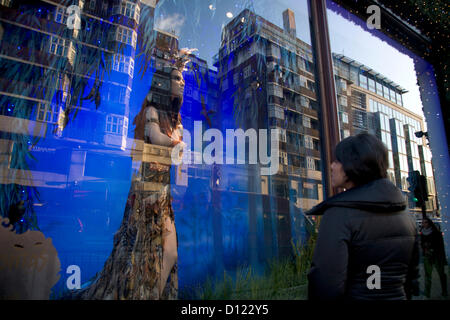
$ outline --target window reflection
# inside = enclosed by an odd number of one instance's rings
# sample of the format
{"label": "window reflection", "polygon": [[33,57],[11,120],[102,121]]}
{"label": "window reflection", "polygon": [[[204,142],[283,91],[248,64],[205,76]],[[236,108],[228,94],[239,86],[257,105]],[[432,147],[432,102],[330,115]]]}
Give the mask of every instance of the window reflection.
{"label": "window reflection", "polygon": [[[169,211],[166,215],[176,220],[176,232],[178,237],[179,273],[172,272],[167,283],[174,284],[179,279],[181,287],[201,281],[208,275],[214,276],[247,264],[261,270],[269,260],[292,255],[292,243],[305,240],[311,223],[302,213],[323,199],[320,119],[312,49],[310,43],[306,1],[295,2],[291,11],[281,3],[241,5],[237,0],[232,19],[223,11],[218,19],[204,19],[203,15],[219,14],[220,10],[196,5],[196,10],[189,10],[171,1],[118,1],[110,3],[91,0],[76,2],[81,11],[81,30],[67,28],[72,21],[64,5],[40,1],[33,6],[23,6],[25,19],[18,26],[14,18],[20,8],[12,6],[2,41],[1,72],[21,72],[33,88],[4,88],[17,91],[2,95],[2,149],[8,162],[4,167],[3,178],[13,176],[7,181],[39,190],[41,199],[27,198],[33,210],[28,211],[19,227],[25,231],[33,220],[57,244],[63,270],[72,264],[79,264],[83,272],[82,284],[98,273],[97,282],[85,286],[91,288],[108,284],[108,275],[117,274],[109,269],[122,263],[132,267],[134,262],[116,252],[127,252],[126,217],[134,221],[136,229],[147,235],[140,226],[138,210]],[[249,164],[249,155],[240,158],[237,145],[231,163],[194,163],[208,144],[205,140],[190,155],[192,162],[171,166],[172,144],[166,142],[182,136],[187,144],[189,134],[196,145],[194,130],[198,122],[202,133],[211,128],[225,135],[227,129],[257,130],[257,138],[268,140],[271,130],[278,129],[278,171],[271,175],[261,175],[262,164]],[[185,54],[191,60],[177,77],[167,70],[182,47],[199,49]],[[21,51],[21,63],[14,59],[22,35],[39,40],[30,46],[32,53]],[[183,97],[178,116],[173,97],[174,82],[184,80],[177,93]],[[42,28],[29,29],[37,8]],[[158,255],[162,250],[143,246],[135,254],[143,251]],[[176,286],[169,285],[171,291],[151,296],[173,296]],[[160,188],[168,186],[171,197],[162,196]],[[254,147],[248,138],[242,143],[247,151]],[[147,281],[136,272],[135,284]],[[65,278],[59,281],[57,290],[64,290]],[[25,119],[19,124],[7,120],[13,118]],[[52,30],[45,29],[46,22],[52,22]],[[14,172],[26,173],[18,179]],[[158,126],[158,137],[151,138]],[[344,97],[341,105],[350,104]],[[25,188],[24,195],[33,194]],[[353,118],[345,115],[349,124]],[[83,250],[76,249],[82,243]]]}

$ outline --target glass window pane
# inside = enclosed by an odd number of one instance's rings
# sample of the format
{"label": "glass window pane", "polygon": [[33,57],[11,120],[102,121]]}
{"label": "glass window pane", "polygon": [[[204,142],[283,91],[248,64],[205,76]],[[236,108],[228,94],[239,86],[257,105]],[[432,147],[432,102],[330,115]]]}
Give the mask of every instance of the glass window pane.
{"label": "glass window pane", "polygon": [[[84,4],[90,9],[85,28],[77,32],[67,29],[62,35],[26,28],[32,33],[11,38],[10,34],[20,34],[20,20],[6,23],[13,28],[4,34],[2,44],[48,39],[42,52],[40,43],[29,43],[41,60],[51,62],[52,69],[4,58],[11,70],[23,70],[23,75],[36,75],[33,79],[21,79],[21,84],[33,82],[36,88],[53,88],[62,74],[69,79],[63,104],[54,92],[45,92],[45,97],[28,96],[29,92],[18,92],[15,96],[27,96],[20,103],[24,115],[33,107],[31,123],[47,121],[47,134],[39,140],[30,172],[38,172],[39,181],[27,181],[24,186],[36,186],[43,199],[29,202],[35,213],[27,212],[27,228],[37,221],[37,227],[57,246],[63,272],[71,265],[78,265],[82,271],[81,285],[89,287],[88,280],[101,273],[114,248],[139,260],[140,252],[146,252],[145,259],[135,263],[156,270],[164,241],[158,232],[167,228],[174,217],[177,238],[178,272],[170,275],[169,281],[179,280],[180,291],[205,280],[216,273],[234,274],[241,263],[263,272],[268,261],[285,259],[293,254],[292,243],[306,243],[315,220],[305,218],[304,213],[324,199],[324,167],[321,151],[323,138],[315,56],[312,47],[307,1],[287,3],[253,1],[231,5],[223,0],[206,5],[195,2],[177,7],[166,1],[131,1],[99,2],[91,0]],[[210,136],[210,141],[200,141],[201,150],[181,153],[193,161],[201,154],[200,163],[187,162],[176,166],[172,157],[173,145],[181,140],[191,146],[198,146],[198,127],[202,130],[202,137]],[[125,229],[138,231],[139,237],[125,233],[121,241],[113,241],[127,221],[138,224]],[[348,109],[352,101],[346,93],[347,80],[342,83],[340,106]],[[68,55],[71,41],[78,48],[73,62],[61,58]],[[117,269],[126,274],[133,262],[125,257]],[[350,116],[343,111],[344,135],[349,135]],[[60,277],[55,292],[66,292],[66,277]],[[233,131],[234,146],[227,149],[227,130]],[[23,5],[25,16],[34,16],[36,7]],[[360,70],[347,68],[346,74],[357,79]],[[36,99],[45,100],[41,109],[29,105]],[[65,8],[61,8],[56,19],[64,24]],[[140,215],[155,218],[154,224],[140,219]],[[58,113],[60,107],[72,110],[67,115]],[[211,148],[211,142],[223,146],[223,150]],[[17,6],[11,17],[21,16]],[[5,50],[1,53],[13,56],[16,52]],[[46,111],[45,104],[59,106]],[[276,144],[277,158],[271,149]],[[264,149],[269,161],[262,157]],[[103,275],[118,278],[124,275]],[[182,56],[190,60],[177,60]]]}
{"label": "glass window pane", "polygon": [[[52,289],[52,298],[59,299],[67,290],[68,266],[78,266],[81,271],[80,287],[100,286],[133,274],[138,280],[126,284],[129,296],[150,299],[159,288],[140,289],[143,269],[159,278],[162,274],[159,257],[163,251],[179,258],[167,279],[170,298],[182,298],[188,288],[196,287],[219,275],[235,275],[244,264],[262,276],[267,272],[267,261],[291,261],[295,250],[292,245],[306,244],[317,226],[315,218],[304,214],[326,198],[328,164],[322,154],[324,140],[328,135],[322,120],[321,90],[311,35],[308,1],[184,1],[121,1],[91,1],[85,2],[89,16],[82,11],[85,28],[75,31],[64,27],[68,19],[64,8],[51,1],[44,1],[57,28],[31,28],[22,17],[35,17],[38,7],[25,4],[9,7],[3,21],[1,83],[11,85],[4,102],[0,134],[1,157],[5,163],[2,180],[14,186],[10,199],[0,199],[2,213],[9,212],[12,200],[26,200],[25,215],[14,225],[18,233],[33,229],[51,239],[61,265],[61,275]],[[414,69],[414,59],[375,37],[376,33],[364,30],[365,22],[351,23],[348,11],[341,15],[329,9],[329,18],[333,65],[336,82],[339,134],[343,138],[363,132],[376,133],[389,148],[390,180],[404,181],[408,160],[401,127],[390,128],[390,118],[420,125],[423,120],[422,107]],[[424,139],[424,157],[413,151],[413,166],[424,168],[432,182],[431,155]],[[17,43],[25,43],[35,52],[28,58],[17,59]],[[304,279],[286,274],[285,279],[296,279],[281,287],[303,287]],[[103,281],[90,282],[97,274]],[[429,207],[436,211],[438,201]],[[394,151],[391,141],[398,142]],[[113,252],[130,253],[117,256]],[[146,267],[134,270],[133,265]]]}

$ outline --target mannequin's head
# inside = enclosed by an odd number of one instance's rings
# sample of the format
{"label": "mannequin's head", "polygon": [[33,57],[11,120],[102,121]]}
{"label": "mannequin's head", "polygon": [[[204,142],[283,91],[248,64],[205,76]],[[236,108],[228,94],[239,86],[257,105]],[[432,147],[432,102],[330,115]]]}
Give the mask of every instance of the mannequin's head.
{"label": "mannequin's head", "polygon": [[170,101],[173,103],[177,104],[178,107],[180,107],[183,101],[183,97],[185,82],[181,71],[177,68],[172,68],[171,72],[170,73]]}

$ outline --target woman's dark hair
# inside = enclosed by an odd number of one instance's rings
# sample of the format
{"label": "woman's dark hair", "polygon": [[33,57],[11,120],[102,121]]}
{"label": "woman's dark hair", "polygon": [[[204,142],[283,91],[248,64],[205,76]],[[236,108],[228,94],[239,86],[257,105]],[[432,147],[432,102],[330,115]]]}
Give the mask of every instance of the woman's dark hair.
{"label": "woman's dark hair", "polygon": [[367,133],[362,133],[355,136],[348,137],[343,140],[337,145],[335,150],[336,158],[342,165],[343,169],[349,180],[357,186],[363,185],[377,179],[386,178],[387,176],[388,160],[388,151],[385,145],[375,136]]}
{"label": "woman's dark hair", "polygon": [[431,218],[426,217],[424,219],[423,217],[422,226],[423,229],[423,221],[426,220],[431,228],[432,228],[433,232],[439,232],[439,230],[435,223],[430,219]]}

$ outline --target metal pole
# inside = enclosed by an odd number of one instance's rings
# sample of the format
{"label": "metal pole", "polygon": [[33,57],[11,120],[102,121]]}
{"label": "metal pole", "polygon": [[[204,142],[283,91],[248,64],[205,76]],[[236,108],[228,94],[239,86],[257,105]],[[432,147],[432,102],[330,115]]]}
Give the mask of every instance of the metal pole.
{"label": "metal pole", "polygon": [[326,0],[308,0],[311,20],[311,33],[313,49],[313,54],[315,58],[316,74],[319,86],[319,95],[322,131],[322,158],[324,179],[326,197],[330,197],[338,192],[331,187],[331,163],[334,158],[334,149],[339,141],[339,134],[337,110],[337,105],[332,58],[329,38],[326,7]]}

